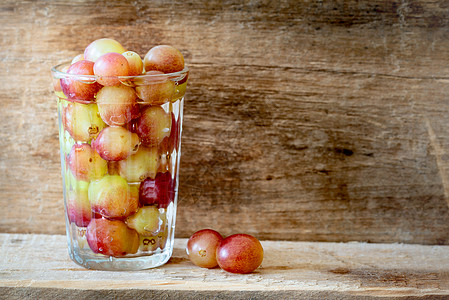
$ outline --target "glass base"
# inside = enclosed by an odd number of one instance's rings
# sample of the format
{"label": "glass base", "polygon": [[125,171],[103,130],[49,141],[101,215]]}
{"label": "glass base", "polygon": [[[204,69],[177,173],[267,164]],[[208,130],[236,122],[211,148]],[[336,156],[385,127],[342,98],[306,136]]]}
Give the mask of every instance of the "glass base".
{"label": "glass base", "polygon": [[69,256],[74,262],[83,267],[96,270],[119,271],[136,271],[158,267],[166,263],[171,257],[173,250],[171,247],[166,247],[165,249],[157,253],[153,253],[153,254],[129,257],[116,258],[111,256],[106,256],[99,254],[94,254],[90,252],[83,253],[84,251],[79,252],[73,251],[69,248]]}

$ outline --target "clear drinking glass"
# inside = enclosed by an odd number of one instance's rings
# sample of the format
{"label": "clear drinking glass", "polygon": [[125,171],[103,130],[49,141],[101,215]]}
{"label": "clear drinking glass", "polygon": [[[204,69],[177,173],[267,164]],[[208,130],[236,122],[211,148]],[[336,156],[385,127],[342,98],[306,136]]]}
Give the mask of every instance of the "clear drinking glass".
{"label": "clear drinking glass", "polygon": [[65,72],[68,63],[58,65],[52,68],[54,91],[57,100],[63,189],[69,255],[74,262],[87,268],[109,270],[138,270],[160,266],[168,261],[173,251],[178,188],[178,176],[184,100],[188,74],[187,66],[183,71],[169,74],[154,74],[105,78],[115,82],[115,86],[101,86],[96,76],[84,75],[72,75]]}

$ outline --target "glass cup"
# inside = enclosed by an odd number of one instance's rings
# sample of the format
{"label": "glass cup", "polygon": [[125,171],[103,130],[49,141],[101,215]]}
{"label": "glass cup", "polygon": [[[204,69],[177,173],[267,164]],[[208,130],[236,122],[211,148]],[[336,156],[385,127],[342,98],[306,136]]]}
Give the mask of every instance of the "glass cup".
{"label": "glass cup", "polygon": [[66,63],[52,67],[53,85],[57,101],[63,189],[69,255],[74,262],[89,269],[116,270],[138,270],[156,267],[165,264],[172,255],[173,248],[178,190],[178,176],[184,99],[189,69],[174,73],[100,78],[100,82],[108,86],[101,85],[95,75],[72,75],[65,72],[70,64]]}

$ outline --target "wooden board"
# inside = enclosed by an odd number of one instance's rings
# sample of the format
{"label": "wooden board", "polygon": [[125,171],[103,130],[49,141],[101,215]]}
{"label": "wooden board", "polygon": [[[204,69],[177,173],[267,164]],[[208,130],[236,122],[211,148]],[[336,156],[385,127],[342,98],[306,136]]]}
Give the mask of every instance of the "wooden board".
{"label": "wooden board", "polygon": [[205,269],[194,266],[188,259],[185,253],[186,239],[175,239],[174,255],[167,264],[159,268],[135,272],[115,272],[87,270],[73,263],[68,257],[65,237],[61,235],[44,235],[0,234],[0,298],[8,299],[77,298],[102,299],[106,298],[173,299],[203,299],[207,298],[222,299],[297,299],[301,297],[309,299],[368,299],[373,298],[378,299],[408,297],[415,299],[444,299],[449,297],[449,246],[431,246],[392,244],[336,243],[288,242],[282,241],[263,241],[264,259],[262,266],[252,273],[244,275],[228,273],[220,269]]}
{"label": "wooden board", "polygon": [[191,71],[186,99],[180,177],[177,237],[187,237],[200,228],[213,227],[225,235],[245,231],[264,239],[389,242],[433,244],[449,244],[449,113],[448,91],[449,7],[445,1],[292,1],[248,1],[243,3],[228,1],[7,1],[0,2],[0,127],[0,232],[19,233],[64,233],[64,223],[58,147],[56,105],[50,93],[50,67],[80,53],[93,39],[111,36],[142,55],[155,44],[170,44],[182,50]]}

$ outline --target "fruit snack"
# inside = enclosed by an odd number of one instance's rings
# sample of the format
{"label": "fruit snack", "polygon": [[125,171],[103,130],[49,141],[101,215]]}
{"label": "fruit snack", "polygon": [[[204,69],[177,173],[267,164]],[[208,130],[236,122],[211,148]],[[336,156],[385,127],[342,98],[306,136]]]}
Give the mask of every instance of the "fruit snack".
{"label": "fruit snack", "polygon": [[167,262],[172,255],[178,190],[178,176],[184,99],[189,71],[180,52],[172,46],[162,45],[152,47],[142,59],[138,53],[128,50],[116,40],[105,38],[94,41],[86,47],[83,53],[78,55],[69,62],[52,67],[54,93],[57,100],[64,203],[69,254],[72,260],[86,268],[108,270],[140,270],[159,266]]}

